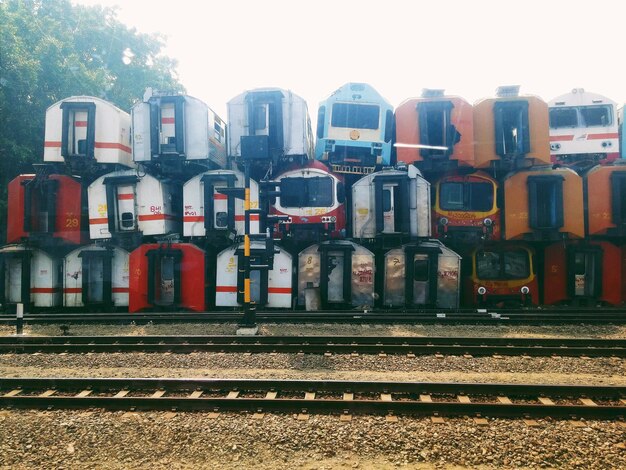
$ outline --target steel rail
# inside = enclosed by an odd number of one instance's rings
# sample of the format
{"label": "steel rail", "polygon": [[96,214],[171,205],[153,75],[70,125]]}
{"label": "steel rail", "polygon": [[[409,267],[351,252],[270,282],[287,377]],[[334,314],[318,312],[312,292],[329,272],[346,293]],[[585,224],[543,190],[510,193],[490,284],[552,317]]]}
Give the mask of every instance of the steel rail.
{"label": "steel rail", "polygon": [[[409,312],[391,311],[346,311],[324,312],[286,311],[281,312],[257,311],[258,321],[284,323],[388,323],[409,324],[421,323],[482,324],[550,324],[591,323],[596,324],[611,323],[626,324],[626,310],[610,309],[590,309],[564,310],[499,310],[477,311],[413,311]],[[26,314],[23,321],[30,324],[63,323],[135,323],[139,324],[152,323],[195,322],[239,322],[242,318],[242,313],[232,312],[208,312],[204,313],[190,312],[144,313],[73,313],[61,312],[57,313],[43,312]],[[0,315],[0,324],[15,324],[15,315]]]}
{"label": "steel rail", "polygon": [[204,410],[219,411],[357,413],[435,414],[441,416],[473,415],[507,417],[597,418],[616,420],[626,416],[626,387],[604,386],[505,384],[404,382],[218,379],[56,378],[1,378],[0,383],[0,406],[22,408],[92,408],[146,410]]}
{"label": "steel rail", "polygon": [[570,338],[526,338],[480,337],[332,336],[196,336],[0,336],[0,353],[20,353],[101,352],[105,353],[120,352],[168,352],[186,353],[199,351],[235,353],[239,352],[260,353],[273,352],[277,353],[394,354],[430,355],[435,354],[483,356],[496,354],[503,355],[553,356],[626,357],[626,339]]}

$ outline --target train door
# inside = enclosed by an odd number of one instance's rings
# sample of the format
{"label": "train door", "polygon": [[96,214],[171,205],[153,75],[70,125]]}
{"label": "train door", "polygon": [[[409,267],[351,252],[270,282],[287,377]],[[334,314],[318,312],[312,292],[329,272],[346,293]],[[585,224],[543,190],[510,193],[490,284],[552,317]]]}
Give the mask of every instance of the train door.
{"label": "train door", "polygon": [[612,210],[612,223],[617,226],[617,230],[623,234],[626,229],[626,171],[615,171],[611,173],[611,188]]}
{"label": "train door", "polygon": [[411,245],[405,247],[405,296],[407,306],[424,306],[437,304],[438,270],[438,259],[441,252],[439,248],[422,247]]}
{"label": "train door", "polygon": [[82,301],[84,305],[109,305],[112,301],[112,264],[113,252],[109,250],[85,250],[78,255],[82,260]]}
{"label": "train door", "polygon": [[152,121],[156,121],[156,126],[153,126],[159,131],[158,136],[158,153],[161,155],[180,155],[185,153],[184,119],[183,118],[184,96],[162,97],[159,105],[151,104]]}
{"label": "train door", "polygon": [[600,297],[602,292],[602,284],[601,277],[602,269],[601,265],[602,261],[602,251],[598,246],[584,248],[574,247],[570,249],[569,257],[568,282],[569,290],[573,298],[582,298],[595,299]]}
{"label": "train door", "polygon": [[0,253],[0,304],[6,304],[19,303],[30,304],[30,295],[31,273],[30,262],[32,254],[30,251],[19,251],[17,252]]}
{"label": "train door", "polygon": [[94,157],[95,137],[95,103],[65,102],[61,104],[61,109],[63,114],[62,135],[62,157]]}
{"label": "train door", "polygon": [[[273,267],[265,249],[252,247],[249,260],[250,264],[250,301],[262,307],[268,303],[268,271]],[[239,287],[237,297],[237,303],[244,304],[244,269],[238,269],[237,284]],[[238,266],[243,267],[245,262],[243,249],[237,250],[238,258]]]}
{"label": "train door", "polygon": [[104,279],[103,274],[103,258],[89,258],[86,264],[86,270],[83,271],[83,276],[87,275],[86,284],[87,288],[86,295],[86,299],[87,303],[100,303],[104,301],[104,295],[103,283]]}
{"label": "train door", "polygon": [[496,154],[502,158],[524,156],[530,152],[529,119],[529,103],[526,101],[519,100],[515,101],[499,101],[494,104],[494,111],[496,146]]}
{"label": "train door", "polygon": [[320,281],[320,292],[323,307],[330,307],[344,305],[350,305],[352,302],[352,254],[355,248],[351,245],[335,244],[323,244],[318,248],[321,252]]}
{"label": "train door", "polygon": [[246,97],[248,123],[248,136],[242,136],[242,156],[246,155],[258,158],[276,157],[284,153],[283,117],[282,110],[283,93],[279,91],[258,91],[249,93]]}
{"label": "train door", "polygon": [[116,187],[117,196],[116,215],[116,221],[119,231],[124,232],[137,230],[137,222],[136,218],[137,214],[136,207],[135,190],[135,186],[131,184],[121,185]]}
{"label": "train door", "polygon": [[180,263],[182,258],[182,251],[173,249],[156,249],[146,252],[149,258],[148,275],[148,302],[156,306],[165,307],[174,307],[180,303],[181,283]]}
{"label": "train door", "polygon": [[54,232],[56,227],[56,209],[58,181],[54,180],[47,180],[43,181],[35,179],[24,181],[24,209],[25,213],[24,220],[24,232],[50,233]]}
{"label": "train door", "polygon": [[7,294],[6,299],[7,303],[17,303],[22,302],[22,272],[23,266],[22,259],[17,257],[9,257],[6,261],[6,278],[5,291]]}
{"label": "train door", "polygon": [[408,193],[409,180],[408,176],[403,175],[399,176],[396,175],[392,176],[379,176],[374,179],[375,188],[377,227],[377,233],[388,234],[399,233],[401,232],[406,233],[410,232],[409,209],[409,191]]}
{"label": "train door", "polygon": [[420,156],[434,158],[447,158],[452,154],[454,145],[460,141],[460,135],[453,124],[451,124],[451,113],[453,106],[452,102],[448,101],[442,101],[440,102],[423,102],[418,104],[419,125],[421,149],[420,147]]}
{"label": "train door", "polygon": [[204,190],[204,223],[206,232],[233,230],[235,229],[235,199],[234,195],[228,195],[220,193],[218,189],[227,188],[234,188],[236,180],[236,176],[232,174],[227,175],[205,175],[202,179]]}
{"label": "train door", "polygon": [[328,303],[346,303],[349,299],[344,299],[344,283],[345,253],[340,251],[329,251],[327,254],[328,278],[328,294],[327,299]]}
{"label": "train door", "polygon": [[546,230],[557,230],[564,226],[563,203],[563,176],[557,175],[549,176],[528,176],[529,204],[529,224],[530,228],[543,231]]}

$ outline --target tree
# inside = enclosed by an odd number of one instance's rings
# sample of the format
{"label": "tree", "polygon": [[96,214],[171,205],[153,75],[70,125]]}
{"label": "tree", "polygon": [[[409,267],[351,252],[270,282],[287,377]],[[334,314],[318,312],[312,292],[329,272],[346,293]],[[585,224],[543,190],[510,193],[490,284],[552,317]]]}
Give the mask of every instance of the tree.
{"label": "tree", "polygon": [[0,141],[0,241],[5,240],[7,194],[6,189],[8,182],[19,173],[30,172],[32,163],[42,161],[44,135],[45,110],[52,104],[63,98],[75,95],[88,95],[100,97],[128,111],[135,100],[141,98],[146,87],[167,91],[184,91],[175,73],[176,61],[161,54],[165,39],[159,35],[142,34],[118,21],[114,9],[73,5],[67,0],[0,0]]}

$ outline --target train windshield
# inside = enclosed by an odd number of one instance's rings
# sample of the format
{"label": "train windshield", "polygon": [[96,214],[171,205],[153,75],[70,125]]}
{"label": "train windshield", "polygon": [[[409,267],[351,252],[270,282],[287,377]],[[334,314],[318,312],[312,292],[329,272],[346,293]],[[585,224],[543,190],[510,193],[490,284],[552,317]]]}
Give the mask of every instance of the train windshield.
{"label": "train windshield", "polygon": [[379,118],[380,110],[379,105],[343,103],[336,103],[332,105],[331,125],[334,127],[350,128],[369,129],[379,129]]}
{"label": "train windshield", "polygon": [[440,207],[444,210],[467,211],[473,211],[486,212],[492,210],[494,201],[494,196],[493,185],[489,183],[465,182],[447,182],[440,185]]}
{"label": "train windshield", "polygon": [[514,250],[503,252],[491,252],[485,251],[477,253],[476,258],[476,265],[477,277],[481,279],[526,279],[530,274],[530,265],[528,252],[524,250]]}
{"label": "train windshield", "polygon": [[550,127],[554,129],[563,128],[586,127],[604,127],[612,125],[613,121],[613,115],[611,106],[607,105],[598,105],[594,106],[586,106],[572,107],[554,108],[550,109],[549,114]]}
{"label": "train windshield", "polygon": [[282,207],[331,207],[333,204],[333,178],[328,177],[324,177],[302,178],[304,177],[286,178],[281,181],[280,203]]}

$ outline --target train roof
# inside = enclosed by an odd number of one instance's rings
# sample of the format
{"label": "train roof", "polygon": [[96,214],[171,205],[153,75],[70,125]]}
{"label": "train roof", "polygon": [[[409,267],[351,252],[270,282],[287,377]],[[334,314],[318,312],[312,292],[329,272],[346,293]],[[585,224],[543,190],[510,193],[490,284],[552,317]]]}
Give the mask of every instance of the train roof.
{"label": "train roof", "polygon": [[389,101],[384,98],[374,87],[366,83],[354,82],[349,82],[334,91],[324,100],[320,104],[320,105],[327,101],[354,101],[354,95],[357,94],[366,102],[382,102],[391,109],[393,109]]}
{"label": "train roof", "polygon": [[93,102],[107,106],[113,108],[117,111],[121,113],[128,114],[127,112],[119,108],[112,103],[101,98],[96,97],[92,96],[82,95],[72,96],[61,99],[51,105],[47,109],[47,111],[65,102],[75,102],[79,103],[86,102]]}
{"label": "train roof", "polygon": [[570,92],[556,97],[548,102],[549,107],[566,106],[574,106],[598,104],[610,104],[615,106],[616,102],[605,96],[600,94],[585,91],[583,88],[575,88]]}

